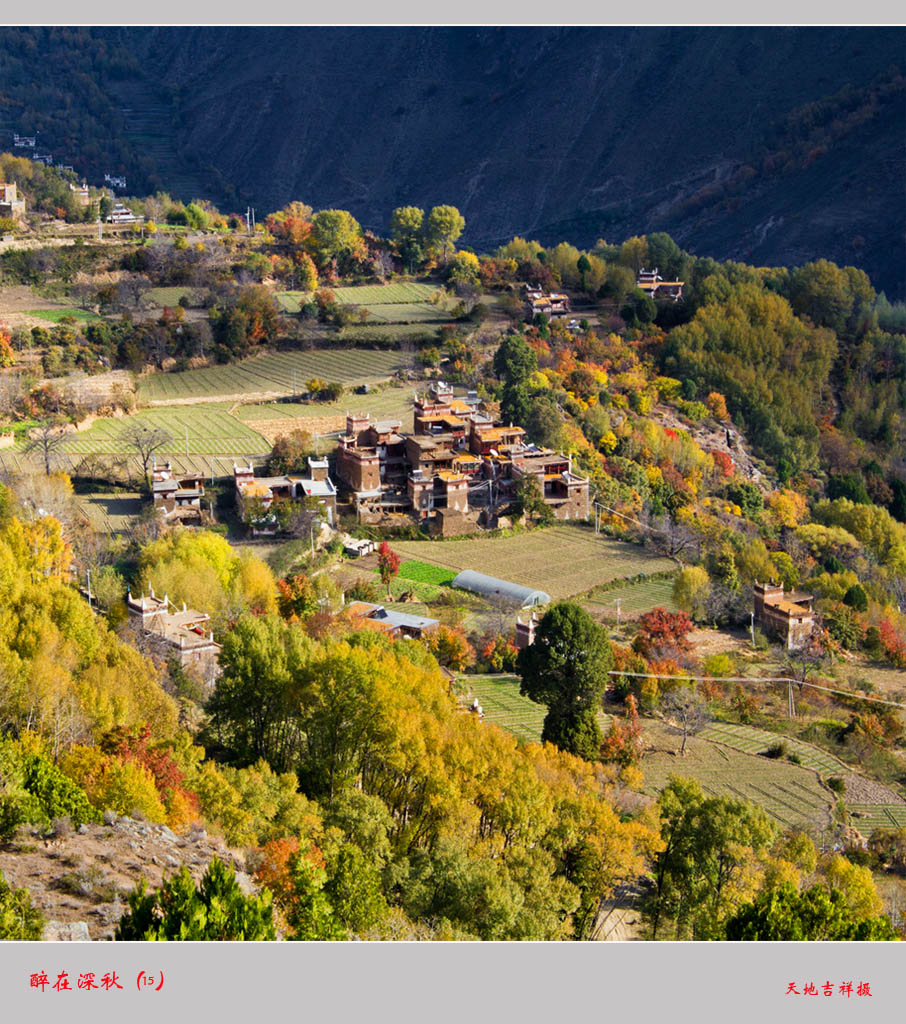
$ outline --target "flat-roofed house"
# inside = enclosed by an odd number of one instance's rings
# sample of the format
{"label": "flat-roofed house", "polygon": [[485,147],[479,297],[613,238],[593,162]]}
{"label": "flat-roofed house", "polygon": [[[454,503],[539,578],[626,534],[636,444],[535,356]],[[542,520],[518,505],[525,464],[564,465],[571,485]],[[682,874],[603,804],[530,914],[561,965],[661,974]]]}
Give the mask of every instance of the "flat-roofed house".
{"label": "flat-roofed house", "polygon": [[176,660],[183,669],[189,671],[211,688],[220,672],[218,660],[221,646],[214,641],[209,615],[187,607],[184,602],[181,610],[173,606],[166,595],[162,598],[156,596],[152,587],[148,594],[135,597],[129,591],[126,604],[130,619],[163,654]]}
{"label": "flat-roofed house", "polygon": [[814,626],[814,616],[812,607],[813,595],[796,591],[785,593],[783,584],[765,583],[756,582],[753,589],[754,614],[755,620],[764,631],[782,640],[787,650],[795,650],[805,645],[812,633]]}
{"label": "flat-roofed house", "polygon": [[203,476],[196,473],[174,474],[169,461],[159,466],[155,460],[152,467],[152,499],[154,508],[166,522],[178,521],[184,524],[199,524],[203,521],[202,500],[205,494]]}
{"label": "flat-roofed house", "polygon": [[236,488],[237,506],[240,516],[245,520],[255,502],[258,516],[250,526],[253,535],[274,535],[280,530],[280,521],[274,508],[276,503],[306,502],[308,507],[317,512],[320,519],[333,527],[336,521],[336,488],[327,474],[327,461],[309,457],[308,461],[309,475],[289,474],[271,477],[255,477],[251,463],[245,467],[234,466],[234,480]]}

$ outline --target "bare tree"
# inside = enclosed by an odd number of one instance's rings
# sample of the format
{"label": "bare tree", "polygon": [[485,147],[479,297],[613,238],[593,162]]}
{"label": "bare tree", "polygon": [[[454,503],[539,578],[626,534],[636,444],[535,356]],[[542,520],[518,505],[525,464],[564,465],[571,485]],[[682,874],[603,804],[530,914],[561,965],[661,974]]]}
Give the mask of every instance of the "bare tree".
{"label": "bare tree", "polygon": [[683,737],[679,755],[685,757],[687,738],[694,735],[706,725],[710,718],[704,698],[691,688],[682,686],[668,692],[661,702],[661,709],[665,717]]}
{"label": "bare tree", "polygon": [[149,465],[153,455],[173,439],[171,434],[162,428],[135,422],[122,431],[121,439],[129,448],[137,453],[142,464],[143,476],[146,483],[149,479]]}
{"label": "bare tree", "polygon": [[393,259],[390,253],[385,250],[381,250],[372,261],[373,270],[380,279],[383,284],[386,279],[393,271]]}
{"label": "bare tree", "polygon": [[46,475],[51,475],[53,466],[59,462],[62,444],[66,439],[66,434],[63,428],[63,421],[58,418],[53,418],[42,422],[32,433],[31,439],[24,449],[26,455],[37,454],[43,459]]}

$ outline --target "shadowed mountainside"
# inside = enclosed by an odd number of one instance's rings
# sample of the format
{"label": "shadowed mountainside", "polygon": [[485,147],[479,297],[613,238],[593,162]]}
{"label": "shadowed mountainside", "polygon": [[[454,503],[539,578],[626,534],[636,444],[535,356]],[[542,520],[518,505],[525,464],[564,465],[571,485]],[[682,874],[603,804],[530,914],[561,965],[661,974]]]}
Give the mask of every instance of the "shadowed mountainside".
{"label": "shadowed mountainside", "polygon": [[[257,205],[262,213],[297,197],[317,207],[347,207],[367,226],[383,232],[394,205],[454,203],[468,220],[465,242],[484,248],[520,233],[548,243],[566,238],[580,245],[663,229],[696,253],[763,264],[798,264],[820,256],[863,267],[892,298],[904,293],[904,169],[906,158],[903,29],[895,28],[578,28],[244,29],[206,28],[3,30],[0,71],[6,71],[16,33],[29,33],[37,52],[91,55],[93,95],[79,108],[76,164],[116,160],[134,188],[165,188],[186,199],[202,191],[226,207]],[[22,65],[0,102],[1,128],[29,131],[41,108],[28,94],[28,69]],[[43,64],[60,88],[85,94],[84,63],[63,59]],[[106,107],[108,142],[86,144]],[[42,139],[52,144],[55,128],[49,121]]]}

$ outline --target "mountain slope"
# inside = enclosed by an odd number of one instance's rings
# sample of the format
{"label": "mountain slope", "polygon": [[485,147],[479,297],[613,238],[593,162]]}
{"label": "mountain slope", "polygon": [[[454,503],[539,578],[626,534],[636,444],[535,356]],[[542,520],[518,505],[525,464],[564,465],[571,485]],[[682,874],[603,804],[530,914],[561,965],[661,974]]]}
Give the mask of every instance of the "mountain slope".
{"label": "mountain slope", "polygon": [[469,222],[466,241],[484,247],[521,232],[547,243],[568,235],[578,245],[663,229],[699,253],[769,263],[795,263],[821,256],[864,267],[888,294],[904,294],[904,39],[903,29],[515,28],[230,29],[212,28],[93,29],[84,33],[85,47],[132,55],[135,68],[109,76],[103,92],[116,110],[138,108],[159,122],[144,129],[158,140],[131,138],[135,174],[180,194],[200,183],[224,204],[274,209],[292,198],[349,209],[367,226],[384,231],[394,205],[454,202]]}

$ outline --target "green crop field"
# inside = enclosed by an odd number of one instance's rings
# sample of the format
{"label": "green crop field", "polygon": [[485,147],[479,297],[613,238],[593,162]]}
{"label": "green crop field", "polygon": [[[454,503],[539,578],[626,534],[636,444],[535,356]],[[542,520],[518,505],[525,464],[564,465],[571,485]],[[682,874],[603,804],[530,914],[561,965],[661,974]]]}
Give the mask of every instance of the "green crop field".
{"label": "green crop field", "polygon": [[394,324],[407,323],[442,322],[449,319],[449,315],[442,306],[429,303],[384,303],[367,306],[370,315],[366,321],[366,325],[372,322]]}
{"label": "green crop field", "polygon": [[296,389],[303,392],[307,380],[317,377],[329,383],[334,382],[349,385],[387,380],[402,365],[399,353],[358,349],[331,349],[295,352],[275,353],[254,357],[231,365],[209,367],[180,373],[156,374],[145,378],[139,385],[139,397],[142,402],[159,402],[249,394],[290,395]]}
{"label": "green crop field", "polygon": [[103,319],[96,314],[77,308],[58,308],[56,309],[46,309],[30,310],[26,312],[26,315],[45,320],[57,324],[65,317],[69,317],[81,322],[94,322]]}
{"label": "green crop field", "polygon": [[669,611],[674,612],[678,610],[672,599],[673,578],[644,581],[595,594],[582,602],[593,615],[603,618],[616,620],[617,614],[617,601],[619,601],[620,616],[623,621],[635,619],[644,613],[656,607],[662,607]]}
{"label": "green crop field", "polygon": [[[419,304],[429,302],[438,291],[436,286],[411,282],[404,282],[387,285],[367,285],[335,288],[331,290],[340,304],[366,306],[371,309],[372,305],[379,306],[393,304]],[[277,298],[284,310],[291,313],[298,312],[301,304],[311,301],[311,293],[299,291],[285,291],[277,294]]]}
{"label": "green crop field", "polygon": [[365,285],[332,289],[338,302],[342,304],[364,305],[371,309],[371,305],[420,303],[429,302],[438,291],[437,286],[413,282],[403,282],[386,285]]}
{"label": "green crop field", "polygon": [[671,560],[650,553],[641,547],[595,534],[591,529],[575,524],[566,524],[509,537],[438,541],[394,541],[392,547],[401,557],[431,563],[457,572],[470,569],[546,592],[555,600],[586,592],[596,585],[645,572],[670,571],[676,567]]}
{"label": "green crop field", "polygon": [[906,828],[906,804],[851,804],[847,802],[846,807],[852,817],[854,828],[867,837],[875,828]]}
{"label": "green crop field", "polygon": [[415,560],[409,560],[402,563],[399,570],[399,578],[403,579],[432,584],[440,586],[449,583],[456,574],[452,570]]}
{"label": "green crop field", "polygon": [[707,795],[749,800],[763,807],[769,815],[786,826],[827,828],[831,823],[833,797],[823,788],[814,771],[783,760],[772,760],[726,747],[703,738],[704,733],[689,739],[685,757],[676,756],[681,742],[679,735],[672,735],[663,723],[645,719],[643,723],[643,737],[651,748],[641,759],[645,790],[655,796],[666,785],[671,774],[697,780]]}
{"label": "green crop field", "polygon": [[779,742],[785,744],[788,753],[799,757],[801,765],[817,772],[822,777],[840,775],[852,771],[849,767],[828,753],[813,745],[800,740],[744,725],[722,722],[711,722],[700,734],[703,738],[724,744],[736,750],[750,754],[761,754]]}
{"label": "green crop field", "polygon": [[[546,708],[522,696],[519,691],[520,681],[519,676],[507,675],[465,675],[459,677],[461,688],[470,690],[481,706],[484,714],[484,719],[512,733],[518,740],[526,742],[540,742]],[[603,732],[607,730],[610,718],[601,712],[597,717]]]}
{"label": "green crop field", "polygon": [[127,454],[134,451],[123,438],[124,431],[135,422],[167,431],[172,439],[157,454],[163,456],[171,454],[187,454],[186,442],[188,436],[188,453],[192,455],[262,455],[270,451],[271,446],[267,440],[236,418],[223,410],[182,406],[145,410],[133,416],[116,419],[99,419],[87,430],[69,437],[61,447],[64,452],[72,454]]}
{"label": "green crop field", "polygon": [[175,286],[171,287],[158,287],[152,288],[143,293],[143,298],[147,299],[156,306],[171,307],[178,305],[179,301],[182,297],[187,295],[191,297],[195,290],[191,288],[183,286]]}

